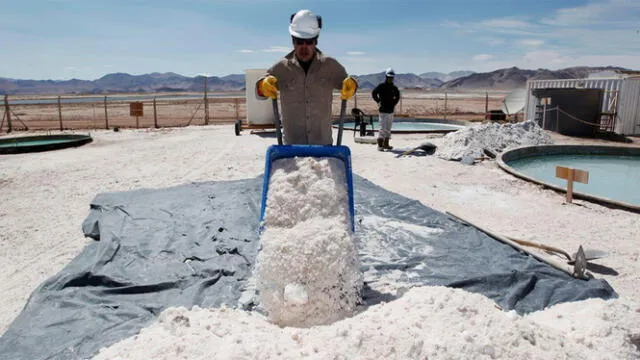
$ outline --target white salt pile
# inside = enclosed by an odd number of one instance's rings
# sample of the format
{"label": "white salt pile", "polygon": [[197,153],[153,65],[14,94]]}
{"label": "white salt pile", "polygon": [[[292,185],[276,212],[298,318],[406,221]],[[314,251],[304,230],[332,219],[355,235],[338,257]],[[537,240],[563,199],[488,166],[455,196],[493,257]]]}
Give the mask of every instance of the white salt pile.
{"label": "white salt pile", "polygon": [[261,241],[261,249],[256,259],[255,276],[256,289],[259,293],[260,307],[267,313],[270,320],[278,325],[305,327],[330,323],[352,314],[361,299],[362,279],[357,252],[350,227],[350,218],[347,186],[344,162],[334,158],[299,157],[274,160],[270,180]]}
{"label": "white salt pile", "polygon": [[475,158],[483,156],[483,149],[488,149],[496,154],[513,147],[529,145],[537,145],[552,144],[553,142],[550,136],[539,126],[531,120],[513,124],[510,123],[501,125],[496,123],[489,123],[470,126],[460,130],[448,134],[441,139],[433,141],[438,143],[435,155],[446,160],[459,160],[465,157]]}
{"label": "white salt pile", "polygon": [[[308,328],[280,327],[270,323],[260,314],[224,308],[208,309],[195,308],[190,311],[183,308],[171,308],[162,313],[156,323],[135,336],[103,350],[95,359],[153,359],[157,360],[180,359],[421,359],[612,359],[638,359],[637,344],[640,332],[640,313],[623,299],[606,301],[595,299],[558,305],[544,311],[525,316],[499,310],[492,301],[481,295],[444,287],[418,287],[410,290],[402,297],[392,302],[376,305],[353,317],[336,322],[331,325]],[[584,309],[582,315],[576,308]]]}

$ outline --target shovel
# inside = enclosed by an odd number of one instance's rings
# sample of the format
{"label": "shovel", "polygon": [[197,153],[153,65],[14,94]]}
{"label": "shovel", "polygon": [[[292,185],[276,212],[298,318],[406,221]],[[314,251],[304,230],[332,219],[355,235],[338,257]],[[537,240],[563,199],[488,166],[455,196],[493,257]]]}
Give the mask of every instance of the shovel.
{"label": "shovel", "polygon": [[261,203],[260,224],[263,223],[265,213],[272,167],[272,163],[278,159],[298,157],[331,157],[339,159],[344,163],[347,186],[350,217],[350,225],[351,231],[355,231],[354,219],[355,215],[353,191],[353,180],[351,164],[351,156],[350,149],[346,146],[341,145],[343,129],[344,119],[346,111],[347,101],[342,99],[341,105],[338,136],[336,145],[283,145],[282,138],[280,116],[278,108],[277,99],[272,99],[278,145],[272,145],[267,149]]}
{"label": "shovel", "polygon": [[521,245],[526,246],[538,248],[551,253],[564,255],[563,256],[567,259],[567,263],[571,265],[575,264],[579,257],[581,249],[583,254],[586,261],[589,261],[605,257],[608,255],[605,251],[591,249],[583,250],[581,246],[579,248],[577,252],[571,255],[565,251],[561,249],[547,245],[538,243],[509,237],[509,239]]}
{"label": "shovel", "polygon": [[[511,246],[535,258],[552,266],[557,269],[565,272],[574,277],[582,279],[588,279],[592,276],[587,273],[587,259],[584,251],[581,246],[573,257],[564,251],[560,249],[545,245],[523,240],[515,239],[498,234],[464,219],[448,211],[446,213],[464,224],[477,228],[495,239]],[[558,262],[557,260],[544,257],[529,251],[525,246],[534,247],[553,252],[562,254],[566,257],[569,264]],[[598,257],[602,257],[605,253],[601,253]],[[571,265],[569,268],[567,265]]]}
{"label": "shovel", "polygon": [[426,153],[431,153],[435,151],[436,147],[437,146],[429,142],[425,142],[414,148],[408,150],[397,155],[396,158],[402,157],[403,156],[408,155],[418,150],[422,150]]}

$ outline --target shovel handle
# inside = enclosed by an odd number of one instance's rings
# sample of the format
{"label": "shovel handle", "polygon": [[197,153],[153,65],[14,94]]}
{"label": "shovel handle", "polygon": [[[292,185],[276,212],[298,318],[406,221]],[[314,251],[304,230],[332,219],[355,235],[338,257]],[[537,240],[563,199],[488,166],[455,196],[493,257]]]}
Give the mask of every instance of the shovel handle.
{"label": "shovel handle", "polygon": [[347,101],[348,100],[342,100],[341,103],[340,115],[339,122],[339,127],[336,145],[340,146],[342,141],[342,137],[344,121],[346,111]]}
{"label": "shovel handle", "polygon": [[446,213],[464,224],[474,227],[490,236],[499,241],[509,245],[535,258],[552,266],[557,269],[562,271],[572,276],[580,278],[585,278],[575,271],[575,267],[572,268],[568,267],[566,263],[561,263],[557,261],[553,260],[548,257],[543,257],[531,252],[527,249],[521,244],[517,242],[513,241],[509,238],[492,232],[489,230],[474,224],[469,221],[464,219],[459,216],[452,213],[446,210]]}
{"label": "shovel handle", "polygon": [[528,246],[538,248],[543,250],[561,254],[565,256],[567,260],[572,261],[572,257],[566,252],[564,250],[547,245],[533,242],[515,238],[509,237],[509,239],[519,244],[524,246]]}
{"label": "shovel handle", "polygon": [[281,127],[280,115],[278,107],[278,103],[277,98],[273,98],[275,99],[272,99],[273,110],[275,119],[276,133],[277,137],[278,145],[283,145]]}
{"label": "shovel handle", "polygon": [[400,158],[399,157],[407,155],[412,153],[421,148],[419,147],[415,147],[415,148],[408,150],[396,156],[396,158]]}

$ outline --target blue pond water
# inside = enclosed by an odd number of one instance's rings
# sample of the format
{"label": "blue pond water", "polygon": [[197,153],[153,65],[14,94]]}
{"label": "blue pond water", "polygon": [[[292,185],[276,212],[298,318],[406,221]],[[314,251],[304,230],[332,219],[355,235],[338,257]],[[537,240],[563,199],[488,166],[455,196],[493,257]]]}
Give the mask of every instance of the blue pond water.
{"label": "blue pond water", "polygon": [[566,180],[555,177],[555,166],[562,166],[589,171],[589,183],[585,184],[574,182],[574,191],[606,198],[634,205],[640,205],[640,191],[638,191],[640,182],[640,156],[598,155],[547,155],[549,156],[530,157],[509,161],[508,165],[518,171],[529,176],[553,185],[566,189]]}

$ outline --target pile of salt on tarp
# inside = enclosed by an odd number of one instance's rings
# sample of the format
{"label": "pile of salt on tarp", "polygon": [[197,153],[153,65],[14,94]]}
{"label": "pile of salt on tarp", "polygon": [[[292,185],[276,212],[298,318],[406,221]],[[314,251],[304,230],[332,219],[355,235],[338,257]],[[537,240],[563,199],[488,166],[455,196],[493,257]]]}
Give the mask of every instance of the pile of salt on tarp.
{"label": "pile of salt on tarp", "polygon": [[[0,359],[67,359],[90,358],[102,348],[134,335],[155,320],[164,309],[174,306],[218,307],[223,304],[237,306],[241,297],[247,298],[247,286],[258,249],[258,224],[263,177],[251,179],[190,184],[169,188],[98,194],[92,202],[90,212],[83,225],[84,234],[99,240],[90,244],[61,271],[36,289],[23,310],[0,339]],[[394,299],[395,294],[381,293],[378,286],[392,274],[400,286],[443,285],[483,294],[505,309],[524,314],[559,303],[596,297],[606,299],[618,296],[604,279],[578,280],[506,245],[477,230],[415,201],[390,192],[358,176],[354,176],[356,211],[356,240],[367,286],[364,293],[365,306]],[[249,310],[252,304],[249,300],[245,305]]]}

